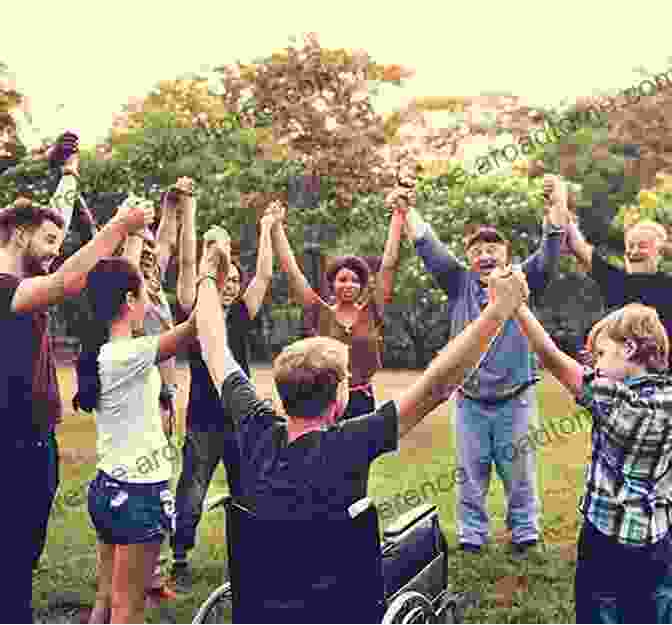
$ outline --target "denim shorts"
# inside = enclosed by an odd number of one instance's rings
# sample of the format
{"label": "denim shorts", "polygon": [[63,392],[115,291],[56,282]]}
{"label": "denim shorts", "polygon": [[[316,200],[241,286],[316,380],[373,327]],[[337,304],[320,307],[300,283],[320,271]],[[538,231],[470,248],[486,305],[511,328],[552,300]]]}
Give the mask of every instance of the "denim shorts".
{"label": "denim shorts", "polygon": [[90,483],[88,493],[88,510],[99,540],[105,544],[123,545],[162,542],[166,537],[174,532],[175,521],[174,498],[167,481],[157,483],[139,484],[124,482],[115,479],[100,470],[95,479]]}

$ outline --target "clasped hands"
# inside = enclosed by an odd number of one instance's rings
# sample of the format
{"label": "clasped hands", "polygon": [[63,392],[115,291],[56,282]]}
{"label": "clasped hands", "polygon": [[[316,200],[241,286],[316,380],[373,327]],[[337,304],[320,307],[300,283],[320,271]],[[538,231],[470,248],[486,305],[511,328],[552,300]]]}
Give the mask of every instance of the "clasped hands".
{"label": "clasped hands", "polygon": [[522,305],[527,303],[529,299],[529,289],[525,275],[518,267],[508,266],[503,268],[496,267],[488,277],[488,293],[490,305],[494,307],[502,321],[504,321],[513,315],[518,309]]}

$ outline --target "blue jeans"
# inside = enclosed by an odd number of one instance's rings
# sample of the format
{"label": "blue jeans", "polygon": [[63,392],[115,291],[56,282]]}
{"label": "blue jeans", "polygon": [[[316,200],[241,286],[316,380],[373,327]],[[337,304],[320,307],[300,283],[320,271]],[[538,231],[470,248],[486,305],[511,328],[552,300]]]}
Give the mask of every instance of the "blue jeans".
{"label": "blue jeans", "polygon": [[176,560],[186,559],[188,551],[194,548],[196,539],[196,531],[202,517],[203,505],[214,472],[220,462],[224,462],[230,492],[233,497],[241,496],[240,477],[240,455],[238,443],[232,430],[223,431],[203,432],[188,429],[182,451],[182,467],[176,490],[176,531],[171,540],[171,546]]}
{"label": "blue jeans", "polygon": [[632,547],[620,544],[615,538],[602,534],[589,521],[585,521],[579,537],[575,586],[576,623],[672,623],[672,537],[670,533],[655,545]]}
{"label": "blue jeans", "polygon": [[140,484],[124,482],[114,479],[102,471],[98,471],[96,478],[90,483],[88,497],[88,510],[99,540],[104,544],[119,545],[140,544],[156,542],[162,542],[167,535],[172,533],[174,521],[174,499],[167,481],[155,483]]}
{"label": "blue jeans", "polygon": [[490,530],[488,513],[485,504],[488,495],[493,462],[503,484],[507,503],[507,524],[512,533],[512,541],[516,543],[539,539],[539,503],[536,481],[536,454],[533,446],[521,444],[529,432],[530,426],[537,426],[538,419],[536,395],[533,386],[513,398],[495,403],[487,403],[458,396],[456,414],[456,439],[458,466],[462,471],[462,478],[458,486],[457,509],[457,534],[460,542],[479,546],[488,542]]}

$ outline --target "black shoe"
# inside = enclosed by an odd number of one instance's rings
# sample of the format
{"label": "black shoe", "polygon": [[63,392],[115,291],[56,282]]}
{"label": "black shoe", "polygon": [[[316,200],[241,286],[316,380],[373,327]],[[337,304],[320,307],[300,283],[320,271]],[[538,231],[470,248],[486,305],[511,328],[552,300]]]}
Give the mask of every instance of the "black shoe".
{"label": "black shoe", "polygon": [[178,593],[186,594],[192,592],[193,580],[191,569],[187,563],[178,563],[172,565],[171,574],[171,579],[174,590]]}
{"label": "black shoe", "polygon": [[538,544],[538,540],[529,540],[518,543],[512,543],[512,550],[514,554],[519,556],[526,555],[530,549],[535,548]]}
{"label": "black shoe", "polygon": [[471,553],[481,553],[481,546],[479,545],[468,543],[460,543],[459,547],[460,551]]}

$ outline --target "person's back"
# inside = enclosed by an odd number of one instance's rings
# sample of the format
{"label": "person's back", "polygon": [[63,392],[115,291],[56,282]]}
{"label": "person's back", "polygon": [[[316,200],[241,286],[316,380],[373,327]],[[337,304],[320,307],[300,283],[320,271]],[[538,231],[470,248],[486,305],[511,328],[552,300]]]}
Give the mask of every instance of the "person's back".
{"label": "person's back", "polygon": [[366,496],[370,464],[381,454],[396,450],[398,438],[398,416],[394,402],[385,402],[371,414],[306,431],[294,438],[285,420],[278,415],[269,403],[258,399],[250,382],[241,373],[231,375],[225,382],[222,391],[222,401],[228,414],[238,415],[236,426],[241,453],[242,500],[248,504],[260,518],[281,520],[340,519],[345,518],[349,506]]}

